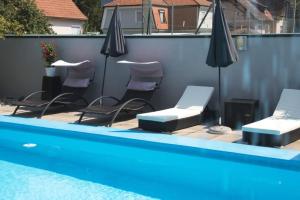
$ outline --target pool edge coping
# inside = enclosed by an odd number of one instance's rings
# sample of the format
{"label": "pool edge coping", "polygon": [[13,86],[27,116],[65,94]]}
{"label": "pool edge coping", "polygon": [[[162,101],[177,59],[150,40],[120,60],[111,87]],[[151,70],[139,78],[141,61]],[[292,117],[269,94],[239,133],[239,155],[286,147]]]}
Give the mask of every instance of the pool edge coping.
{"label": "pool edge coping", "polygon": [[97,126],[98,127],[83,125],[66,123],[64,122],[51,121],[42,119],[27,118],[8,116],[0,116],[0,127],[3,126],[3,123],[28,127],[44,128],[54,130],[69,131],[81,134],[89,134],[90,136],[102,138],[105,137],[112,138],[125,139],[133,141],[141,141],[151,143],[156,143],[161,145],[181,147],[188,147],[194,149],[221,152],[225,154],[235,154],[243,157],[244,158],[249,156],[258,158],[258,160],[267,159],[286,161],[295,161],[300,164],[300,152],[294,150],[274,149],[276,148],[263,147],[217,141],[212,141],[194,138],[189,138],[181,136],[168,135],[159,133],[150,133],[141,131],[117,129]]}

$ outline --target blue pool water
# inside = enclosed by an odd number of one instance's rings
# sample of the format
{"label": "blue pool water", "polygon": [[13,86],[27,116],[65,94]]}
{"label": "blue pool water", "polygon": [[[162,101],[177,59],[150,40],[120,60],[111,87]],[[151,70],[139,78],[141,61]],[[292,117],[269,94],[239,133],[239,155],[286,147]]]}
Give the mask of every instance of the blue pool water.
{"label": "blue pool water", "polygon": [[[83,126],[67,125],[74,131],[68,130],[63,125],[56,123],[48,123],[46,128],[40,125],[36,126],[30,125],[22,125],[17,122],[13,123],[6,123],[7,119],[0,118],[0,199],[7,200],[48,200],[64,200],[149,199],[207,199],[211,200],[222,199],[256,200],[265,199],[300,199],[300,192],[298,184],[300,179],[299,157],[297,152],[288,152],[263,148],[250,147],[251,154],[223,152],[219,148],[223,148],[228,152],[228,147],[224,144],[216,150],[209,149],[210,144],[200,142],[206,148],[183,146],[179,144],[184,140],[179,138],[157,135],[165,143],[156,143],[145,140],[136,140],[114,136],[114,137],[107,136],[108,132],[113,135],[117,130],[112,129],[88,128]],[[91,132],[91,130],[104,132],[97,135],[86,134],[81,131]],[[259,151],[264,151],[265,157],[250,155]],[[233,147],[244,148],[242,144]],[[128,133],[120,131],[124,136]],[[168,144],[166,140],[173,140]],[[35,124],[34,120],[29,124]],[[144,138],[149,137],[145,133]],[[173,144],[176,139],[177,145]],[[54,129],[50,129],[51,125]]]}
{"label": "blue pool water", "polygon": [[[16,199],[21,200],[39,200],[43,199],[56,200],[66,200],[83,199],[81,200],[89,199],[93,200],[112,199],[120,200],[127,199],[152,199],[151,197],[112,187],[107,185],[84,180],[46,170],[26,166],[4,161],[0,161],[0,180],[1,178],[0,187],[1,199],[10,200]],[[113,176],[108,176],[105,178],[116,178]],[[60,167],[72,167],[67,165]]]}
{"label": "blue pool water", "polygon": [[[139,184],[138,187],[145,187],[147,183],[140,181],[135,181],[126,176],[120,177],[108,171],[102,172],[97,172],[85,167],[72,164],[67,162],[42,159],[38,159],[29,155],[21,154],[18,152],[8,152],[1,148],[1,160],[4,157],[11,156],[15,157],[18,154],[26,157],[14,159],[14,161],[7,159],[0,161],[0,192],[1,196],[0,199],[11,200],[15,199],[22,200],[48,200],[69,200],[80,199],[84,200],[89,199],[94,200],[113,199],[117,200],[130,199],[154,199],[152,197],[124,189],[122,189],[108,185],[109,184],[115,185],[125,183],[129,185],[132,184]],[[38,164],[38,166],[31,167],[28,162],[34,165]],[[25,161],[25,159],[31,159],[29,160]]]}

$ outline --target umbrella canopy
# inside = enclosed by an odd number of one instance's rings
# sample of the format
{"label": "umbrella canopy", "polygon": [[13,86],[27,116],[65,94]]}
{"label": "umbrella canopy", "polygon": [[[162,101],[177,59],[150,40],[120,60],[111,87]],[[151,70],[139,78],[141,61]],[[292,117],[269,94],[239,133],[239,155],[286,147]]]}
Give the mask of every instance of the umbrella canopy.
{"label": "umbrella canopy", "polygon": [[238,61],[238,54],[231,36],[231,34],[224,15],[221,3],[221,0],[215,0],[215,6],[213,20],[213,25],[211,38],[209,50],[206,62],[207,65],[214,67],[218,67],[218,84],[219,86],[218,95],[219,113],[218,111],[219,119],[218,126],[211,128],[211,132],[216,133],[222,133],[226,128],[221,126],[222,124],[221,109],[222,111],[221,90],[221,68],[226,67]]}
{"label": "umbrella canopy", "polygon": [[113,57],[117,57],[128,53],[127,48],[125,40],[121,26],[121,23],[119,14],[118,9],[118,5],[114,10],[109,26],[107,34],[103,45],[100,53],[106,55],[105,62],[104,70],[103,74],[101,92],[101,96],[103,96],[104,90],[106,72],[107,64],[107,59],[109,56]]}
{"label": "umbrella canopy", "polygon": [[226,67],[234,63],[238,60],[238,54],[231,36],[231,34],[225,18],[224,15],[221,3],[221,0],[215,0],[216,5],[214,13],[213,22],[212,34],[211,37],[210,46],[207,58],[206,64],[213,67]]}
{"label": "umbrella canopy", "polygon": [[118,10],[118,5],[114,10],[109,26],[107,34],[103,45],[101,50],[101,54],[103,54],[107,56],[116,57],[126,54],[127,54],[127,49],[125,40],[121,26],[120,18]]}

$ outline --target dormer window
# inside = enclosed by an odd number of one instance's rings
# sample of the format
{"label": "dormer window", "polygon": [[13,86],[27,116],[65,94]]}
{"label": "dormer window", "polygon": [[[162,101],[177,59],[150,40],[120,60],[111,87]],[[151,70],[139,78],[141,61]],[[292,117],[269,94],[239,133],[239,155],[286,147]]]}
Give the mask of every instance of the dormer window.
{"label": "dormer window", "polygon": [[159,11],[160,22],[163,24],[166,24],[167,22],[165,12],[165,10],[161,9],[157,10]]}

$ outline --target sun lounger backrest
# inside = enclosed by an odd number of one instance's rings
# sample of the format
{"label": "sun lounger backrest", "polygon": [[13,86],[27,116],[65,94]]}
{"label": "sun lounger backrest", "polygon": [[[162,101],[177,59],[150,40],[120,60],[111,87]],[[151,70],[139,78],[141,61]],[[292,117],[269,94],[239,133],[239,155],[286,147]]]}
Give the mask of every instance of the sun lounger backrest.
{"label": "sun lounger backrest", "polygon": [[287,118],[289,118],[300,119],[300,90],[290,89],[284,89],[281,95],[280,99],[276,108],[273,114],[274,117]]}
{"label": "sun lounger backrest", "polygon": [[58,68],[58,67],[67,69],[67,73],[63,86],[78,88],[87,88],[94,77],[95,72],[95,68],[93,64],[92,66],[89,60],[77,63],[72,63],[66,62],[62,60],[60,60],[50,64],[53,66]]}
{"label": "sun lounger backrest", "polygon": [[132,80],[138,80],[146,78],[159,78],[163,77],[163,68],[161,63],[157,61],[153,62],[132,64],[130,67],[130,75]]}
{"label": "sun lounger backrest", "polygon": [[184,93],[178,102],[175,107],[177,108],[184,109],[196,109],[201,111],[204,110],[204,109],[209,101],[213,93],[214,89],[213,87],[199,86],[187,86],[187,87],[184,92]]}
{"label": "sun lounger backrest", "polygon": [[163,76],[163,69],[161,63],[157,61],[153,62],[143,63],[136,63],[131,65],[130,68],[130,79],[127,86],[127,89],[131,90],[144,91],[151,91],[157,89],[160,84],[161,81]]}

